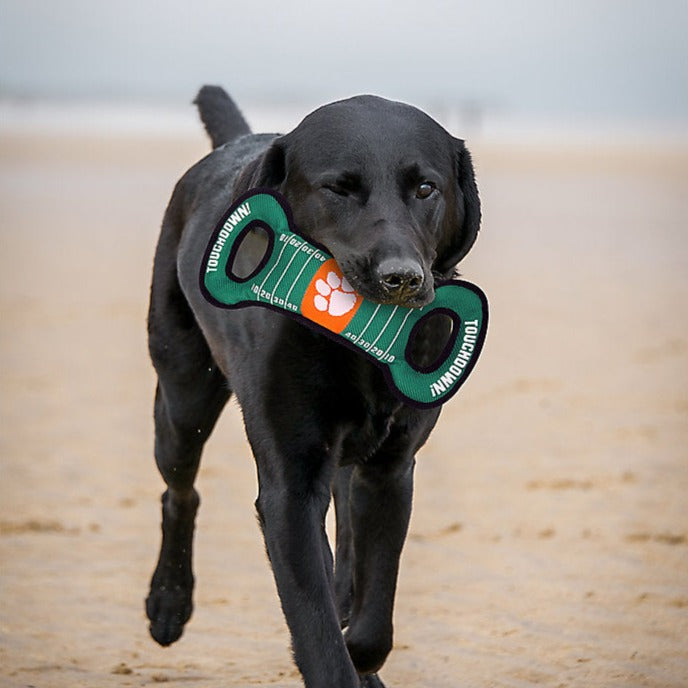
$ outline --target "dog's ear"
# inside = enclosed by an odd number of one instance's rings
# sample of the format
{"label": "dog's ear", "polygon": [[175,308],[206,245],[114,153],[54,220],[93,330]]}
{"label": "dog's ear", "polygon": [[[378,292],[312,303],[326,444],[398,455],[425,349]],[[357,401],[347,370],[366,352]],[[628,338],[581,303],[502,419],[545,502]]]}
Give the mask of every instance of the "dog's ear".
{"label": "dog's ear", "polygon": [[454,138],[456,180],[457,184],[455,191],[455,210],[448,209],[448,215],[445,219],[445,237],[438,247],[438,257],[435,262],[434,270],[442,275],[450,273],[463,257],[469,252],[475,241],[480,227],[481,215],[480,201],[470,154],[462,140]]}
{"label": "dog's ear", "polygon": [[263,154],[246,166],[239,176],[236,186],[236,196],[253,188],[277,188],[284,180],[286,176],[286,137],[282,136],[276,139]]}

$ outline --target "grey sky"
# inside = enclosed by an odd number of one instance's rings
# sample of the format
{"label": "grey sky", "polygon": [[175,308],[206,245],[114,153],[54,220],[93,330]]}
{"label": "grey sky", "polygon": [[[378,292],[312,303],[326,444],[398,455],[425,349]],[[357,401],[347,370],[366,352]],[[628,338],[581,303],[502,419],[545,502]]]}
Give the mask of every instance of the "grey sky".
{"label": "grey sky", "polygon": [[688,123],[688,0],[547,0],[451,2],[447,0],[345,1],[335,3],[306,0],[275,1],[165,0],[0,0],[0,95],[51,98],[85,98],[188,102],[201,83],[221,83],[238,97],[270,101],[327,100],[362,91],[400,99],[450,105],[474,102],[520,116],[610,118],[629,120],[660,119]]}

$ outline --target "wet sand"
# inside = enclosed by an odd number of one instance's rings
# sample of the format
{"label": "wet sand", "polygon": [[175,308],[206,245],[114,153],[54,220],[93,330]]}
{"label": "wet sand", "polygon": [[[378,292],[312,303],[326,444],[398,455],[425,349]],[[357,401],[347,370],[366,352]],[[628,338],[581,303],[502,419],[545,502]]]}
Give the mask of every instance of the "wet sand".
{"label": "wet sand", "polygon": [[[473,145],[484,208],[482,235],[462,272],[486,291],[491,305],[490,329],[482,358],[470,380],[446,407],[439,425],[418,460],[414,514],[399,582],[395,649],[381,674],[391,688],[680,686],[688,682],[688,151],[618,147],[541,149]],[[253,511],[255,472],[235,404],[227,409],[206,450],[198,484],[202,497],[196,543],[196,610],[183,638],[171,648],[161,649],[149,638],[142,604],[157,553],[161,483],[153,462],[151,408],[154,380],[146,352],[145,317],[152,253],[165,204],[178,175],[208,149],[201,132],[180,138],[4,136],[0,139],[0,386],[2,390],[0,460],[0,685],[10,687],[151,686],[163,683],[209,687],[301,686],[290,658],[288,639]]]}

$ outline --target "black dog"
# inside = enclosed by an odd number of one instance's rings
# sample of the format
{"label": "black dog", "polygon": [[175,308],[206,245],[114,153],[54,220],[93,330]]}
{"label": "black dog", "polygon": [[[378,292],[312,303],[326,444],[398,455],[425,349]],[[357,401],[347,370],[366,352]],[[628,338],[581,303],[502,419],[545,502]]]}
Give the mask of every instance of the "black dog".
{"label": "black dog", "polygon": [[[290,202],[299,231],[332,252],[347,279],[361,295],[377,302],[419,307],[433,300],[435,279],[449,278],[476,238],[480,222],[480,206],[469,151],[431,118],[410,106],[366,95],[320,107],[287,136],[254,135],[227,94],[218,87],[203,87],[196,101],[215,150],[189,170],[177,184],[165,215],[155,258],[149,317],[149,347],[158,378],[155,406],[155,457],[168,488],[162,498],[162,547],[146,604],[152,636],[163,646],[178,640],[192,611],[192,539],[199,498],[193,486],[204,444],[231,393],[237,396],[258,469],[259,493],[256,505],[284,614],[291,632],[294,657],[308,688],[350,688],[383,686],[376,674],[392,648],[392,616],[400,556],[410,518],[415,457],[438,419],[440,409],[420,410],[403,404],[388,390],[381,371],[361,355],[274,311],[256,307],[227,311],[210,306],[199,290],[199,270],[208,240],[220,216],[233,199],[253,187],[275,188]],[[447,323],[437,318],[415,339],[413,355],[420,366],[431,364],[449,335]],[[333,494],[336,512],[336,568],[325,532],[324,519]],[[263,250],[258,235],[241,260],[257,262]]]}

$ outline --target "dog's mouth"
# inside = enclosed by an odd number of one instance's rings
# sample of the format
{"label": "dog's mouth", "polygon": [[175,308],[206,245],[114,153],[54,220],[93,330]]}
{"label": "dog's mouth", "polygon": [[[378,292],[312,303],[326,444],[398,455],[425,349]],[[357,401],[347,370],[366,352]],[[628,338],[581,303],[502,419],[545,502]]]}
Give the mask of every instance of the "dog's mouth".
{"label": "dog's mouth", "polygon": [[367,300],[379,304],[386,304],[408,308],[420,308],[432,302],[434,298],[434,279],[418,273],[412,275],[392,272],[385,274],[384,278],[380,277],[380,269],[362,269],[349,263],[339,264],[344,275],[355,291]]}

